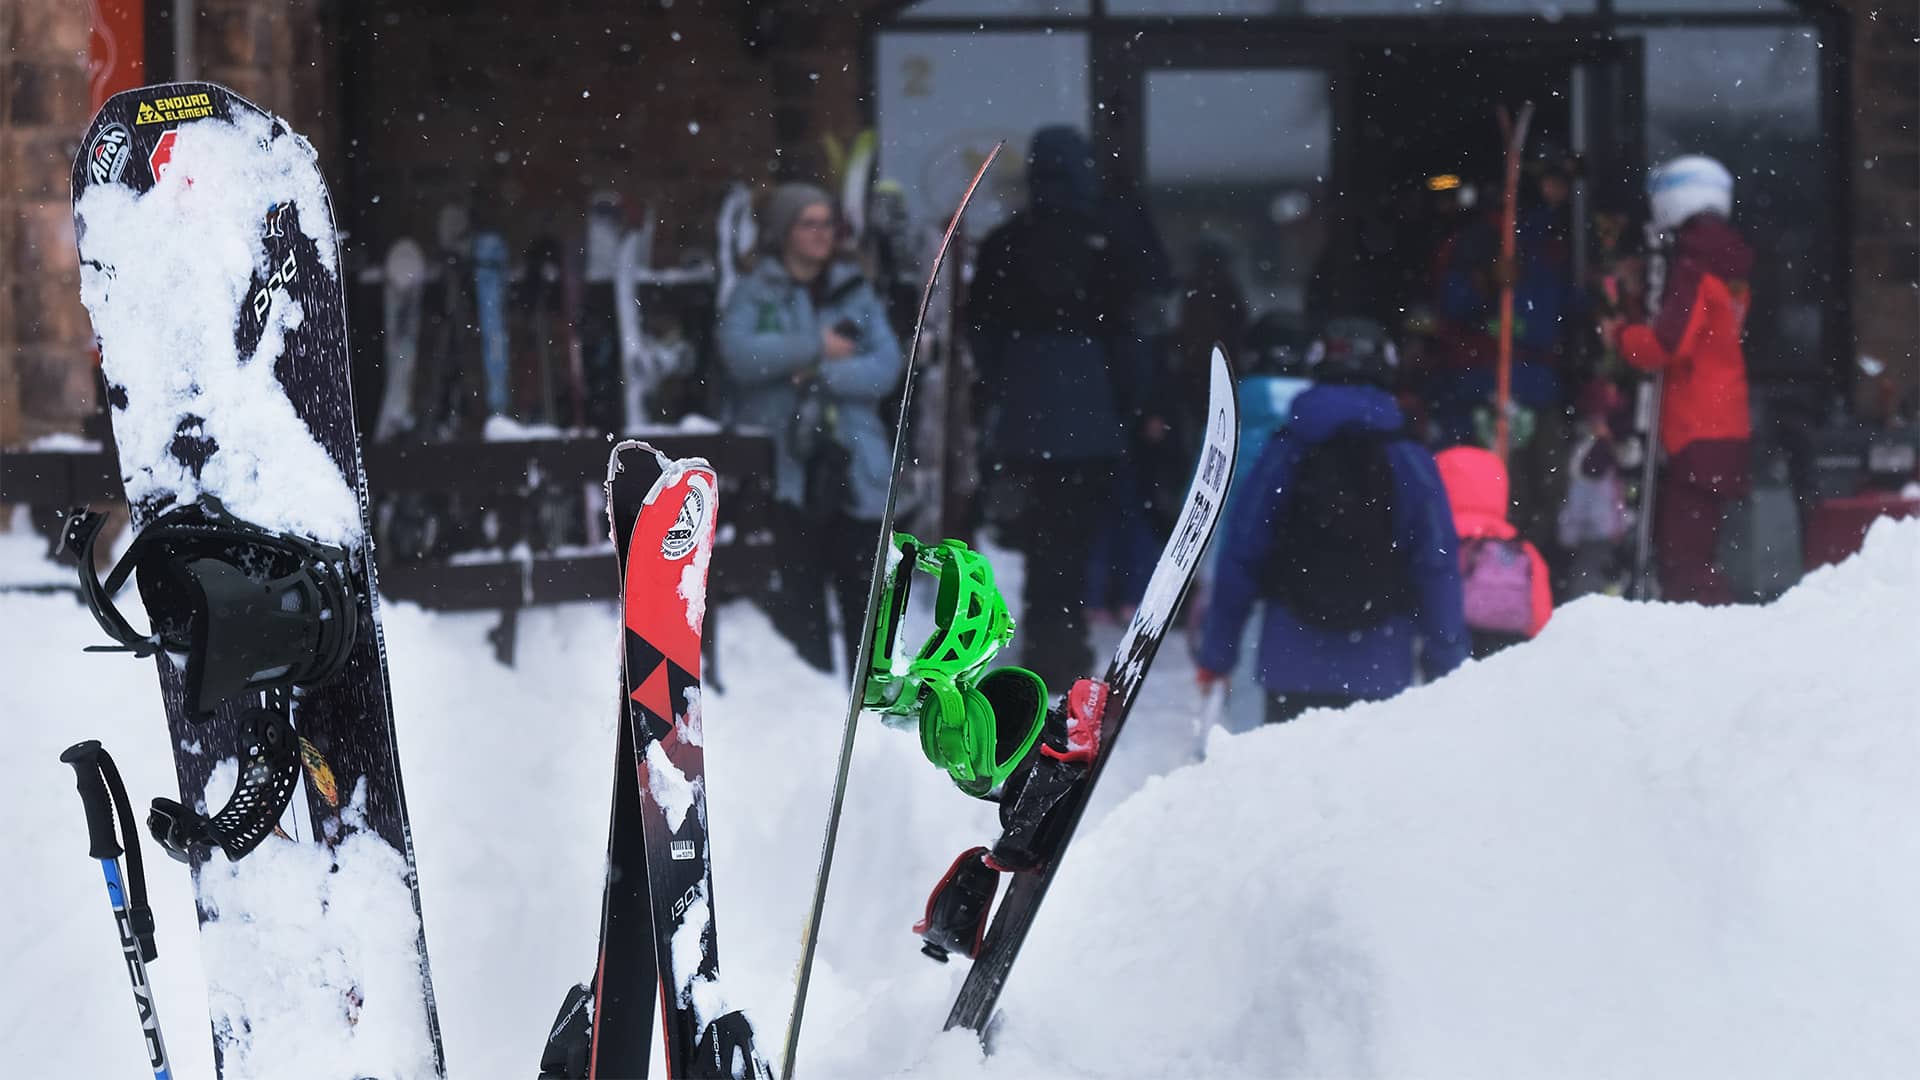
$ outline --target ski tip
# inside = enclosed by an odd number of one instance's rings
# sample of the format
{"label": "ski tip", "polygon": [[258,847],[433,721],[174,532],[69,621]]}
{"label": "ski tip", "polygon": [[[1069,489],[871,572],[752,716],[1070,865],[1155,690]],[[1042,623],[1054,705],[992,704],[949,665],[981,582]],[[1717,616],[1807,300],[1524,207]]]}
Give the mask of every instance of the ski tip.
{"label": "ski tip", "polygon": [[635,439],[625,439],[615,444],[610,457],[608,476],[609,481],[625,468],[622,456],[630,452],[645,452],[651,455],[663,472],[683,471],[694,468],[703,468],[711,470],[712,466],[706,457],[694,456],[676,459],[670,457],[647,441]]}

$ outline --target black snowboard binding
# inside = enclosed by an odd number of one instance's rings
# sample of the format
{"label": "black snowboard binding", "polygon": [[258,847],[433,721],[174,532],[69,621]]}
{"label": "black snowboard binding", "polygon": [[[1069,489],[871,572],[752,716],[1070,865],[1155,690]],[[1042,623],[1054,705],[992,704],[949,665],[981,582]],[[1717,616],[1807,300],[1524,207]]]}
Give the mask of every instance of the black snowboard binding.
{"label": "black snowboard binding", "polygon": [[195,850],[216,845],[233,861],[251,852],[273,832],[296,790],[301,768],[297,736],[282,713],[258,706],[247,711],[243,720],[248,726],[247,753],[240,769],[239,782],[227,805],[210,817],[169,798],[154,798],[148,818],[148,829],[169,856],[187,863]]}
{"label": "black snowboard binding", "polygon": [[[344,550],[293,535],[272,533],[234,518],[213,498],[168,510],[143,530],[103,583],[95,570],[94,549],[106,516],[79,508],[70,513],[63,543],[78,559],[81,594],[98,623],[118,645],[90,647],[89,651],[125,651],[141,658],[165,651],[183,668],[186,702],[202,721],[223,702],[246,693],[320,686],[343,670],[356,640],[358,617]],[[111,599],[137,571],[138,588],[153,625],[150,634],[136,633]]]}
{"label": "black snowboard binding", "polygon": [[1001,836],[991,849],[976,846],[958,857],[931,893],[922,920],[913,928],[923,939],[922,953],[943,964],[954,951],[973,958],[979,952],[1001,873],[1029,872],[1044,867],[1057,856],[1077,799],[1082,794],[1100,750],[1102,721],[1109,693],[1106,683],[1084,678],[1076,683],[1063,701],[1048,712],[1039,741],[1008,778],[1000,793]]}
{"label": "black snowboard binding", "polygon": [[[222,704],[249,696],[256,699],[234,719],[242,727],[246,748],[236,789],[226,805],[210,817],[169,798],[154,799],[148,821],[150,831],[169,855],[184,861],[211,845],[237,861],[272,833],[296,790],[301,768],[299,739],[291,724],[293,693],[322,685],[344,670],[357,637],[358,613],[343,549],[291,535],[271,533],[233,517],[213,498],[164,512],[136,537],[126,554],[102,582],[93,556],[106,516],[78,508],[69,515],[62,543],[78,559],[81,594],[99,624],[117,645],[89,647],[89,651],[124,651],[143,658],[164,651],[183,675],[185,701],[197,721],[206,722]],[[135,575],[153,629],[147,635],[136,632],[113,603],[112,597]]]}

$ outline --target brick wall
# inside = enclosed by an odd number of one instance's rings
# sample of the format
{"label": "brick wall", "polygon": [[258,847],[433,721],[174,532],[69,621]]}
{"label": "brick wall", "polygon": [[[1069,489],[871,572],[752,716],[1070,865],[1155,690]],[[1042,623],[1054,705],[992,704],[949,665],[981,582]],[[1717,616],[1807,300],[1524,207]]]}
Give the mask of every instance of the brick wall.
{"label": "brick wall", "polygon": [[70,216],[69,165],[89,117],[87,78],[88,15],[86,5],[67,0],[5,0],[0,3],[0,447],[52,431],[77,429],[94,407],[91,329],[78,294],[78,267]]}
{"label": "brick wall", "polygon": [[592,191],[616,190],[636,213],[649,206],[659,223],[655,259],[672,264],[687,250],[711,251],[713,218],[730,181],[819,176],[825,167],[820,135],[851,136],[859,127],[858,18],[852,5],[831,2],[635,4],[616,0],[498,0],[477,12],[464,3],[440,2],[372,14],[348,30],[358,38],[346,53],[361,94],[351,124],[365,145],[356,151],[355,206],[371,255],[404,233],[431,247],[437,213],[444,204],[470,201],[520,249],[537,233],[576,234]]}
{"label": "brick wall", "polygon": [[[75,0],[0,0],[0,447],[52,432],[80,430],[97,409],[92,328],[79,297],[78,267],[71,222],[69,166],[90,117],[87,63],[89,7]],[[331,38],[318,32],[320,0],[202,0],[195,28],[195,76],[226,84],[264,106],[284,114],[317,142],[326,160],[334,132],[318,118],[337,116],[330,85]]]}
{"label": "brick wall", "polygon": [[1854,97],[1854,312],[1859,351],[1894,365],[1908,387],[1920,385],[1920,40],[1920,21],[1911,0],[1863,0],[1856,5],[1852,89]]}

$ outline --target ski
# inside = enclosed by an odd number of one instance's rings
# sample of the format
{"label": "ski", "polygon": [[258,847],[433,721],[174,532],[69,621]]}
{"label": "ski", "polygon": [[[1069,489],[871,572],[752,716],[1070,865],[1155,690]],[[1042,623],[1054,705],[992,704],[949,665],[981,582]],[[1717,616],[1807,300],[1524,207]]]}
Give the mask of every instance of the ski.
{"label": "ski", "polygon": [[[641,477],[647,455],[656,462],[660,473],[644,493],[631,535],[623,585],[623,621],[628,713],[642,811],[640,816],[654,929],[655,960],[661,983],[661,1020],[669,1077],[770,1077],[755,1048],[751,1024],[730,1004],[720,980],[704,758],[701,689],[701,632],[706,613],[706,586],[717,516],[717,477],[703,458],[670,460],[645,443],[629,442],[616,449],[618,473]],[[616,482],[610,487],[615,503],[624,502],[637,485]]]}
{"label": "ski", "polygon": [[[928,955],[943,961],[955,950],[975,958],[947,1019],[946,1028],[964,1027],[984,1036],[996,1002],[1163,639],[1195,575],[1226,501],[1239,442],[1238,394],[1230,361],[1217,344],[1211,356],[1206,438],[1173,533],[1154,568],[1143,599],[1100,680],[1080,679],[1048,717],[1040,746],[1007,782],[1001,797],[1002,838],[992,848],[976,847],[961,855],[937,885],[919,926]],[[988,927],[987,918],[1000,873],[1012,879]]]}
{"label": "ski", "polygon": [[[639,822],[643,813],[632,727],[627,717],[631,688],[626,681],[623,642],[617,711],[615,762],[599,952],[592,981],[572,988],[564,999],[541,1059],[542,1078],[645,1077],[650,1067],[653,1008],[658,988],[644,844]],[[632,533],[646,492],[627,490],[639,477],[622,469],[621,446],[610,455],[605,491],[611,538],[614,542],[623,597]]]}
{"label": "ski", "polygon": [[895,417],[895,435],[885,509],[881,520],[864,619],[867,628],[851,667],[851,686],[818,870],[803,935],[792,1008],[783,1048],[781,1077],[792,1080],[806,997],[843,805],[857,723],[865,700],[868,672],[875,644],[872,614],[876,609],[886,582],[890,555],[895,551],[893,530],[896,500],[906,454],[918,352],[935,283],[970,200],[1005,143],[999,143],[988,153],[965,190],[934,255],[923,291],[909,350],[900,401]]}
{"label": "ski", "polygon": [[[180,799],[155,799],[148,825],[164,850],[192,868],[217,1070],[223,1075],[442,1076],[444,1068],[392,711],[349,366],[337,229],[314,149],[284,122],[214,83],[174,83],[121,92],[104,105],[86,132],[72,170],[73,212],[84,300],[99,341],[117,452],[135,540],[104,581],[93,569],[103,516],[76,510],[63,539],[79,560],[82,596],[116,650],[156,659]],[[128,580],[136,581],[150,628],[137,631],[113,601]]]}
{"label": "ski", "polygon": [[622,707],[600,962],[592,986],[575,988],[563,1005],[542,1064],[549,1076],[645,1077],[651,1062],[647,1038],[652,1019],[651,994],[659,987],[661,1031],[669,1077],[771,1077],[755,1046],[751,1023],[729,1001],[720,980],[704,767],[700,672],[707,575],[717,515],[717,478],[703,458],[670,460],[642,442],[617,445],[608,471],[609,516],[619,545],[622,585]]}

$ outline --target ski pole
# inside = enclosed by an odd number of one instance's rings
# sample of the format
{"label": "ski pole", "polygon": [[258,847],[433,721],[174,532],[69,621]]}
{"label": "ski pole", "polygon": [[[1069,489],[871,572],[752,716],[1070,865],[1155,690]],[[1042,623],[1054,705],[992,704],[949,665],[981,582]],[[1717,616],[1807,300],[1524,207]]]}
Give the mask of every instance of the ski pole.
{"label": "ski pole", "polygon": [[[88,826],[90,856],[99,860],[129,974],[155,1080],[172,1080],[145,965],[156,957],[154,917],[148,904],[137,834],[131,807],[121,777],[111,757],[95,739],[71,745],[59,758],[73,767]],[[126,837],[126,880],[123,886],[120,861],[123,850],[115,835],[114,822],[116,806],[121,833]]]}
{"label": "ski pole", "polygon": [[1499,309],[1494,451],[1504,467],[1509,456],[1511,389],[1514,325],[1514,287],[1516,256],[1518,189],[1527,131],[1534,109],[1533,102],[1526,101],[1515,119],[1502,104],[1496,110],[1505,148],[1499,263],[1501,274]]}
{"label": "ski pole", "polygon": [[1638,411],[1643,432],[1643,456],[1636,525],[1633,576],[1629,598],[1642,601],[1654,599],[1653,566],[1653,518],[1656,502],[1656,486],[1658,482],[1659,431],[1665,372],[1656,372],[1653,378],[1642,383]]}

